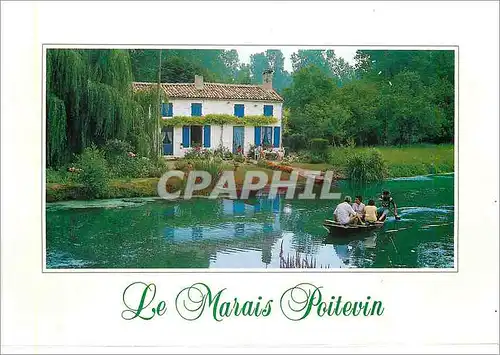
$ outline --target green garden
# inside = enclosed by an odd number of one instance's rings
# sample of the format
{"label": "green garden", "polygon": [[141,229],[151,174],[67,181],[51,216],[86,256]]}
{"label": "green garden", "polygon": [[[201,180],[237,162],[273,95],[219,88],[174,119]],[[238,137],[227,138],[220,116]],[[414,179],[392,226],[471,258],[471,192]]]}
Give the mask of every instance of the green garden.
{"label": "green garden", "polygon": [[[273,86],[284,97],[283,139],[286,155],[279,163],[285,180],[290,168],[317,170],[334,170],[339,178],[367,182],[389,178],[454,172],[454,51],[382,50],[378,51],[358,50],[354,64],[349,64],[331,50],[299,50],[291,56],[293,72],[284,70],[284,56],[280,50],[270,50],[252,55],[249,65],[239,61],[237,50],[161,50],[126,50],[49,49],[47,53],[47,76],[46,167],[47,201],[147,196],[156,196],[156,184],[160,176],[169,169],[187,170],[196,166],[216,172],[231,169],[235,171],[237,182],[242,180],[246,170],[259,169],[271,176],[275,168],[267,161],[254,160],[251,155],[243,157],[221,149],[209,152],[199,149],[179,161],[167,161],[160,154],[160,100],[168,100],[156,87],[138,93],[132,90],[132,81],[192,82],[195,74],[203,74],[207,81],[229,83],[256,84],[261,83],[263,70],[274,70]],[[222,124],[231,124],[232,117],[214,115],[208,118]],[[262,124],[266,117],[248,116],[248,123]],[[172,119],[179,121],[199,118],[179,117]]]}

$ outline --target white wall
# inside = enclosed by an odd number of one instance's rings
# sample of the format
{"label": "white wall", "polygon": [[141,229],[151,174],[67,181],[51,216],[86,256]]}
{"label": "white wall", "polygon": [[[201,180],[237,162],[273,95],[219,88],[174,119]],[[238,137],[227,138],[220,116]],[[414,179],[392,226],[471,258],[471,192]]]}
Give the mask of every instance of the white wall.
{"label": "white wall", "polygon": [[227,114],[234,115],[234,104],[244,104],[245,108],[245,116],[258,115],[263,115],[264,111],[263,110],[264,105],[273,105],[273,116],[277,118],[279,123],[281,123],[282,111],[282,102],[250,101],[219,100],[200,99],[172,99],[168,101],[173,104],[173,116],[191,116],[191,103],[202,103],[202,115],[211,114]]}
{"label": "white wall", "polygon": [[[225,125],[222,127],[219,125],[211,125],[211,145],[210,149],[215,149],[219,147],[221,140],[221,132],[222,134],[222,144],[232,152],[233,144],[233,130],[235,125]],[[174,141],[173,156],[180,157],[184,156],[186,149],[181,150],[180,146],[182,142],[182,127],[174,127],[174,132],[173,139]],[[251,145],[255,144],[255,133],[254,126],[244,126],[244,154],[248,153]],[[271,126],[275,127],[280,125],[276,124]],[[280,137],[280,142],[282,142],[282,137]],[[274,131],[273,133],[273,141],[274,139]]]}
{"label": "white wall", "polygon": [[[277,118],[278,122],[269,126],[281,126],[282,107],[282,103],[278,102],[215,100],[195,100],[173,99],[169,101],[173,104],[173,116],[191,116],[191,103],[202,103],[202,115],[211,114],[234,114],[234,104],[245,104],[245,116],[256,115],[263,115],[263,109],[264,105],[273,105],[273,116]],[[221,139],[221,131],[223,131],[222,138],[223,145],[231,151],[233,144],[233,129],[234,125],[225,125],[222,127],[218,125],[211,125],[211,150],[219,147]],[[182,142],[182,127],[174,127],[174,142],[173,155],[177,157],[183,157],[186,150],[181,150],[180,145]],[[255,141],[253,126],[245,126],[244,132],[245,136],[244,151],[246,155]],[[280,143],[282,141],[280,136]]]}

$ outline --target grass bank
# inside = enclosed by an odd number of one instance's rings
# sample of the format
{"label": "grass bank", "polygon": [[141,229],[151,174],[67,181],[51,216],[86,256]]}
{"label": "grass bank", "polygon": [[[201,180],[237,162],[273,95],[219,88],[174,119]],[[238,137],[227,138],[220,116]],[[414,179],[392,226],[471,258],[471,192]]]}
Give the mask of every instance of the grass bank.
{"label": "grass bank", "polygon": [[[160,178],[142,178],[138,179],[116,179],[111,181],[107,190],[103,198],[109,198],[107,199],[117,198],[148,197],[157,196],[157,184]],[[64,183],[46,183],[46,202],[53,202],[71,200],[86,200],[88,199],[82,185],[71,182]]]}
{"label": "grass bank", "polygon": [[[454,145],[418,145],[416,146],[390,147],[376,147],[381,153],[387,165],[388,178],[413,176],[440,173],[450,173],[454,171]],[[115,198],[148,197],[157,196],[157,185],[159,178],[131,178],[127,179],[112,179],[103,198]],[[52,202],[70,200],[83,200],[87,199],[82,185],[76,183],[68,178],[69,174],[52,172],[47,176],[46,193],[46,202]],[[361,147],[359,148],[333,148],[329,150],[327,156],[328,162],[318,164],[298,162],[286,164],[308,170],[334,170],[337,176],[345,179],[345,170],[348,156],[354,152],[359,152],[369,149]],[[240,163],[235,172],[235,181],[237,186],[242,186],[246,172],[250,170],[260,170],[268,174],[268,182],[271,182],[274,170],[267,168],[265,164],[257,166],[249,163]],[[290,176],[288,172],[282,172],[282,180],[287,180]],[[233,164],[228,164],[223,168],[232,170]],[[174,164],[170,164],[169,169],[178,169]]]}
{"label": "grass bank", "polygon": [[[412,145],[414,146],[390,147],[376,147],[381,153],[387,165],[388,178],[415,176],[422,175],[454,172],[454,145]],[[315,164],[298,162],[290,164],[293,166],[311,170],[325,170],[332,169],[345,172],[348,156],[353,153],[365,151],[370,148],[364,147],[357,147],[355,148],[332,148],[328,151],[326,163]]]}
{"label": "grass bank", "polygon": [[[150,197],[157,196],[157,185],[160,178],[135,178],[131,179],[115,179],[111,180],[106,192],[102,198],[110,199],[117,198],[146,197]],[[71,181],[66,178],[58,182],[48,182],[46,185],[46,202],[53,202],[71,200],[87,200],[88,198],[82,185]],[[272,181],[274,170],[256,166],[252,164],[240,164],[238,168],[234,171],[235,181],[237,187],[242,187],[246,172],[250,170],[255,171],[262,171],[266,173],[268,177],[268,184]],[[281,180],[289,180],[290,174],[284,171],[281,176]],[[176,190],[180,187],[181,183],[175,184],[169,185],[172,191]],[[201,195],[207,193],[207,191],[200,191]],[[225,168],[230,169],[229,165]]]}

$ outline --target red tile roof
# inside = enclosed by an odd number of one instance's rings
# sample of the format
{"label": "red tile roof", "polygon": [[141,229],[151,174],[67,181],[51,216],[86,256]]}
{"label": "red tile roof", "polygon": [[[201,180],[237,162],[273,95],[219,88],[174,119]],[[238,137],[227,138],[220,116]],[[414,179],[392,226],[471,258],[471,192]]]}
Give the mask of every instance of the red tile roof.
{"label": "red tile roof", "polygon": [[[283,101],[283,99],[275,90],[266,90],[262,87],[258,85],[228,84],[214,83],[204,83],[202,89],[196,89],[194,83],[162,83],[161,86],[169,98],[203,99],[240,100],[269,101]],[[148,83],[134,82],[133,85],[134,90],[140,90],[148,87],[152,85],[158,85],[155,83]]]}

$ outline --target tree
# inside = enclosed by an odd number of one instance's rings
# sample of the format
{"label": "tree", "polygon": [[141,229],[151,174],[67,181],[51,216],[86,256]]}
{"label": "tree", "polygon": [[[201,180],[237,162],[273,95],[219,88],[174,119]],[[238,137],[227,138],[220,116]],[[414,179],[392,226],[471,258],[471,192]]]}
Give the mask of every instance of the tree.
{"label": "tree", "polygon": [[315,66],[311,66],[303,68],[295,72],[292,77],[292,85],[284,91],[285,105],[290,108],[292,116],[294,111],[320,98],[334,95],[337,86],[335,81]]}
{"label": "tree", "polygon": [[[142,82],[155,82],[158,71],[158,62],[160,50],[136,49],[130,49],[130,55],[133,75],[135,81]],[[165,57],[165,51],[163,51],[162,56]]]}
{"label": "tree", "polygon": [[194,83],[195,75],[202,75],[205,81],[216,81],[214,75],[200,65],[188,60],[181,56],[174,56],[170,55],[163,61],[161,71],[161,82],[166,83]]}
{"label": "tree", "polygon": [[237,72],[235,82],[241,84],[250,84],[252,83],[251,72],[251,68],[249,64],[243,64],[245,63],[241,64]]}
{"label": "tree", "polygon": [[322,72],[329,76],[333,76],[332,72],[327,59],[327,51],[323,50],[299,50],[291,55],[292,67],[294,72],[299,71],[300,69],[308,67],[312,65],[318,68]]}
{"label": "tree", "polygon": [[263,80],[263,75],[262,75],[264,71],[270,69],[270,64],[268,59],[263,51],[262,53],[255,53],[250,56],[250,65],[252,81],[253,84],[262,84]]}
{"label": "tree", "polygon": [[236,50],[226,50],[221,53],[221,58],[224,64],[223,76],[227,82],[232,82],[236,80],[239,72],[240,67],[240,63],[238,53]]}
{"label": "tree", "polygon": [[349,82],[341,88],[338,99],[342,106],[351,112],[352,117],[346,128],[348,136],[353,138],[357,145],[373,145],[383,143],[382,139],[383,133],[382,129],[384,116],[380,114],[381,97],[379,87],[376,83],[361,79]]}
{"label": "tree", "polygon": [[396,75],[394,78],[393,88],[389,95],[393,109],[393,116],[389,123],[390,141],[393,144],[410,144],[419,142],[433,137],[439,132],[441,123],[433,113],[430,100],[428,98],[428,91],[423,84],[420,77],[416,72],[405,71]]}
{"label": "tree", "polygon": [[346,137],[346,124],[351,118],[351,114],[349,110],[340,104],[338,100],[339,90],[336,80],[330,77],[314,65],[303,68],[293,74],[293,81],[291,86],[285,90],[285,104],[289,111],[289,117],[288,119],[290,135],[303,135],[309,138],[322,138],[327,139],[330,143],[335,145],[341,143]]}
{"label": "tree", "polygon": [[156,135],[156,123],[159,118],[154,109],[149,116],[149,107],[156,107],[156,95],[144,93],[139,94],[132,91],[133,74],[129,50],[89,50],[49,49],[47,53],[47,130],[47,165],[57,167],[69,162],[73,154],[81,153],[83,149],[93,144],[99,146],[111,139],[121,139],[138,143],[138,135],[147,136],[147,143],[141,147],[147,146],[149,155],[154,155],[155,151],[151,149]]}

